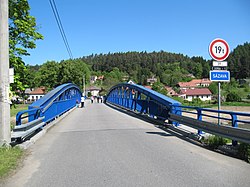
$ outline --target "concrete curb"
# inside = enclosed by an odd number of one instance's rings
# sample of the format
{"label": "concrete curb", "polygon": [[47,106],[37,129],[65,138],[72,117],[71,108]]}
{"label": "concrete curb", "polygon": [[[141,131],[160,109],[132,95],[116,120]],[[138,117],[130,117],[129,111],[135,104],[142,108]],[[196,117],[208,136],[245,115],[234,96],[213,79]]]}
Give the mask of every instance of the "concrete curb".
{"label": "concrete curb", "polygon": [[75,107],[66,112],[62,115],[58,117],[54,120],[46,125],[41,131],[36,134],[31,138],[29,139],[31,140],[28,140],[20,144],[16,145],[17,146],[23,149],[27,149],[34,144],[35,144],[35,142],[41,138],[55,125],[63,119],[73,111],[77,108]]}

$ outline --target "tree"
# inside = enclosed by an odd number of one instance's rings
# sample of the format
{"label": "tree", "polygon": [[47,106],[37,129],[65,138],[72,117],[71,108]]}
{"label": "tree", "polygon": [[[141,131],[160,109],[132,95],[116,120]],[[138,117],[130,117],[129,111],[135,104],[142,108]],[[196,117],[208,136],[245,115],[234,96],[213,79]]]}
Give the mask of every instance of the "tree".
{"label": "tree", "polygon": [[83,87],[83,76],[85,76],[85,79],[87,83],[90,79],[90,71],[87,65],[83,61],[79,60],[67,60],[61,62],[59,67],[58,78],[58,85],[60,82],[60,84],[69,82],[73,83],[77,85],[81,88]]}
{"label": "tree", "polygon": [[13,91],[18,91],[16,90],[22,91],[28,86],[26,83],[25,74],[27,71],[24,63],[21,56],[25,56],[29,55],[26,49],[34,49],[36,46],[35,41],[44,38],[41,34],[37,32],[36,21],[34,17],[30,15],[29,10],[30,12],[30,7],[27,0],[9,0],[9,45],[10,49],[9,53],[10,67],[14,67],[15,71],[15,77],[14,75],[15,82],[11,86]]}
{"label": "tree", "polygon": [[250,58],[250,43],[246,43],[242,45],[238,45],[229,56],[228,61],[229,68],[232,76],[236,78],[237,79],[243,79],[249,77],[250,77],[250,62],[249,64]]}
{"label": "tree", "polygon": [[212,82],[209,86],[209,88],[208,86],[209,90],[213,93],[212,94],[216,95],[214,94],[218,94],[218,87],[216,82]]}
{"label": "tree", "polygon": [[152,85],[152,89],[164,95],[167,95],[167,91],[164,85],[158,81],[159,82],[156,82]]}
{"label": "tree", "polygon": [[58,84],[59,65],[57,62],[53,61],[49,61],[45,63],[44,63],[38,71],[38,73],[35,80],[39,82],[39,86],[44,86],[48,88],[48,89],[52,89],[54,86]]}

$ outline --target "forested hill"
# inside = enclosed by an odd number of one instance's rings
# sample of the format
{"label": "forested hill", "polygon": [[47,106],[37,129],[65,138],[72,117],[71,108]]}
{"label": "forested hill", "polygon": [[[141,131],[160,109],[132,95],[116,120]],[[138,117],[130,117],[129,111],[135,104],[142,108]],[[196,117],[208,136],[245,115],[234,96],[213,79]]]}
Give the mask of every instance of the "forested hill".
{"label": "forested hill", "polygon": [[203,77],[208,77],[210,68],[209,63],[201,57],[195,57],[191,58],[182,54],[169,53],[167,52],[162,51],[158,52],[153,52],[149,53],[145,52],[136,52],[116,53],[112,53],[95,55],[91,55],[86,57],[82,57],[81,60],[85,62],[91,66],[93,71],[104,71],[109,72],[116,68],[137,80],[143,76],[145,79],[153,75],[159,77],[163,83],[167,83],[166,79],[167,79],[166,75],[171,75],[175,72],[174,78],[175,76],[180,78],[188,74],[192,74],[198,78]]}
{"label": "forested hill", "polygon": [[250,77],[250,43],[246,43],[242,45],[238,45],[229,56],[228,61],[229,69],[231,73],[231,76],[237,78],[235,79],[240,79]]}
{"label": "forested hill", "polygon": [[87,56],[88,57],[84,57],[81,59],[89,64],[93,65],[93,70],[96,71],[110,71],[115,67],[119,68],[121,71],[125,71],[126,72],[130,71],[133,66],[140,66],[144,68],[148,68],[153,69],[152,67],[153,67],[158,63],[164,64],[167,63],[180,62],[187,61],[185,62],[191,61],[189,57],[181,54],[170,53],[162,51],[158,52],[153,52],[149,53],[145,52],[137,52],[115,53],[102,54],[96,55],[98,54]]}
{"label": "forested hill", "polygon": [[[82,85],[82,76],[85,75],[88,84],[91,75],[104,75],[105,78],[103,83],[108,87],[109,86],[122,81],[125,81],[124,77],[132,80],[140,84],[147,84],[147,79],[154,76],[158,80],[165,85],[174,86],[181,81],[188,81],[192,78],[192,74],[196,78],[209,78],[209,71],[211,70],[212,60],[206,60],[201,57],[189,57],[182,54],[177,54],[161,51],[159,52],[132,52],[120,53],[96,54],[76,59],[64,60],[60,62],[49,61],[41,65],[32,66],[28,66],[27,71],[28,74],[23,77],[23,82],[30,87],[46,86],[46,87],[51,88],[55,85],[61,84],[67,82],[72,82],[80,86]],[[240,79],[250,77],[250,43],[246,43],[238,46],[231,52],[228,59],[227,59],[231,76],[237,79]]]}
{"label": "forested hill", "polygon": [[[153,52],[149,53],[145,52],[132,52],[120,53],[96,54],[80,58],[85,62],[91,66],[93,71],[102,71],[110,72],[115,67],[119,68],[120,71],[124,72],[133,77],[135,74],[140,75],[150,76],[151,73],[161,78],[164,83],[163,73],[170,73],[170,71],[174,71],[178,74],[179,70],[183,74],[193,74],[197,78],[205,77],[209,77],[209,72],[211,68],[212,60],[207,61],[201,57],[193,57],[191,58],[182,54],[178,54],[161,51],[159,52]],[[231,76],[237,79],[240,79],[250,77],[250,43],[245,43],[242,45],[238,45],[230,54],[228,60],[228,69],[231,73]]]}

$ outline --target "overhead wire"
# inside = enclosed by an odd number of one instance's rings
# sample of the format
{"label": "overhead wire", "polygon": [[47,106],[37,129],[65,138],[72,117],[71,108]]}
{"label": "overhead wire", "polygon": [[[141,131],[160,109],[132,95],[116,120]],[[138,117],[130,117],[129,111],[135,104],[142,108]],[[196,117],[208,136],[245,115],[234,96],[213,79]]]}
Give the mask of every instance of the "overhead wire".
{"label": "overhead wire", "polygon": [[59,12],[58,12],[56,4],[54,0],[49,0],[52,10],[58,26],[62,37],[68,53],[71,59],[73,59],[72,51],[71,51],[66,35],[64,30],[63,27],[60,17]]}

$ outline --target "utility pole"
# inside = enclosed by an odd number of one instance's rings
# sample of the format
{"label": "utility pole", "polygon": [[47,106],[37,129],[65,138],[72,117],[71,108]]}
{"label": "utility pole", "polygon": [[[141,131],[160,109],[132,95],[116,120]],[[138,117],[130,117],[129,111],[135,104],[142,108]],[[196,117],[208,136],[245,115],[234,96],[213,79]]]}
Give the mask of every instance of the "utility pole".
{"label": "utility pole", "polygon": [[9,91],[9,43],[8,22],[8,0],[1,0],[0,3],[0,146],[5,145],[3,144],[9,145],[11,139],[10,132],[10,112]]}

